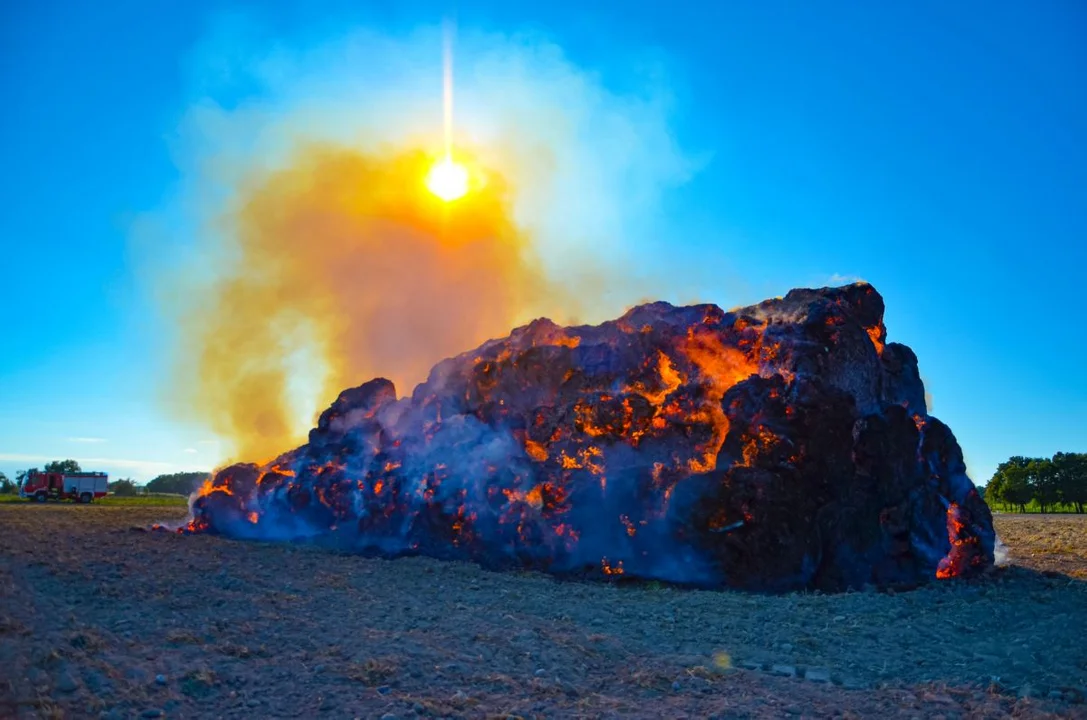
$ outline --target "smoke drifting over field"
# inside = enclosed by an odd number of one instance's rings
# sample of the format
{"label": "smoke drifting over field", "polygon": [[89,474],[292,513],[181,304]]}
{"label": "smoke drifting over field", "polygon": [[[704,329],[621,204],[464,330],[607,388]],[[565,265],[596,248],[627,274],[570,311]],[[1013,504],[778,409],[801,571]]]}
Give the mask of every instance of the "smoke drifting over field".
{"label": "smoke drifting over field", "polygon": [[[468,196],[446,206],[426,191],[422,180],[441,147],[441,33],[435,28],[397,39],[363,31],[305,52],[254,53],[241,61],[225,53],[237,29],[216,34],[195,54],[194,73],[202,93],[184,120],[177,145],[183,180],[178,198],[158,217],[179,253],[159,260],[166,308],[180,330],[169,395],[172,409],[234,443],[231,456],[260,460],[302,440],[316,413],[341,389],[373,375],[388,377],[405,393],[439,360],[543,314],[561,322],[602,319],[649,295],[666,296],[666,283],[633,283],[626,260],[666,186],[684,179],[689,167],[672,141],[666,119],[667,98],[652,88],[636,98],[611,94],[596,76],[572,65],[557,47],[541,39],[461,33],[455,46],[456,107],[454,148],[472,171],[475,187]],[[211,77],[229,78],[230,85],[209,83]]]}
{"label": "smoke drifting over field", "polygon": [[237,241],[242,252],[241,272],[223,278],[190,309],[184,331],[198,351],[186,382],[201,406],[213,410],[216,429],[237,441],[243,456],[259,457],[294,440],[289,404],[291,373],[321,370],[321,395],[333,395],[363,374],[385,372],[407,386],[423,377],[434,359],[457,353],[466,340],[479,341],[502,333],[519,312],[538,303],[546,284],[532,259],[529,241],[510,219],[506,188],[495,178],[451,208],[420,188],[430,159],[415,151],[373,157],[341,148],[314,148],[301,152],[289,168],[277,172],[246,193],[246,201],[235,216]]}

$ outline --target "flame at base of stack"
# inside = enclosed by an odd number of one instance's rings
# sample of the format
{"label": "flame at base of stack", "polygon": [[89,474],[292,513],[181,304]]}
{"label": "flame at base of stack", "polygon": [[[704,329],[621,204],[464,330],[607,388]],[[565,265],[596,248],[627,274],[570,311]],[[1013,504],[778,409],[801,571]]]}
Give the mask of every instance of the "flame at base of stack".
{"label": "flame at base of stack", "polygon": [[543,319],[437,365],[410,398],[398,399],[391,382],[379,378],[340,394],[302,446],[263,466],[240,464],[220,470],[195,496],[187,532],[211,532],[241,538],[312,541],[379,555],[417,554],[472,560],[490,567],[528,567],[556,573],[650,578],[702,586],[776,591],[898,585],[976,573],[992,565],[995,538],[991,514],[967,475],[959,447],[949,427],[927,414],[916,356],[904,345],[886,342],[882,297],[868,284],[791,292],[785,297],[727,313],[712,304],[677,308],[665,303],[643,305],[604,325],[563,328]]}

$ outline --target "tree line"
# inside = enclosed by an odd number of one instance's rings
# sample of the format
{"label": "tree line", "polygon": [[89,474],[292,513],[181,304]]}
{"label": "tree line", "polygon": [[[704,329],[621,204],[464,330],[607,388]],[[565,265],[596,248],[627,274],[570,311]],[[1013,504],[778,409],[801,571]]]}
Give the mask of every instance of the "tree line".
{"label": "tree line", "polygon": [[[119,496],[133,496],[140,492],[188,495],[195,490],[209,477],[209,473],[200,471],[163,474],[157,476],[142,487],[131,478],[120,478],[108,483],[108,491]],[[31,468],[17,471],[14,482],[0,471],[0,494],[15,494],[27,477],[34,472],[44,472],[77,473],[82,471],[80,464],[75,460],[68,459],[48,462],[43,468]]]}
{"label": "tree line", "polygon": [[985,499],[991,505],[995,502],[1016,508],[1021,512],[1025,512],[1028,505],[1036,503],[1043,513],[1056,510],[1062,505],[1072,508],[1077,513],[1082,514],[1087,503],[1087,453],[1068,453],[1060,452],[1049,458],[1031,458],[1015,456],[1000,464],[985,489]]}

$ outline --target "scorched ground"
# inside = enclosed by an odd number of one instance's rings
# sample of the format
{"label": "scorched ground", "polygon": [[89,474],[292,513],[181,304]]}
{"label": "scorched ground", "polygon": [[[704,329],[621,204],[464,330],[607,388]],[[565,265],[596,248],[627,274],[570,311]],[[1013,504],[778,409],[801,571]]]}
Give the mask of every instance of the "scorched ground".
{"label": "scorched ground", "polygon": [[729,312],[712,305],[677,307],[661,302],[636,307],[618,319],[596,326],[560,327],[544,318],[436,366],[409,398],[399,398],[391,382],[379,378],[343,392],[323,414],[306,444],[262,466],[241,463],[219,471],[198,494],[186,532],[208,532],[253,539],[314,541],[368,553],[470,559],[491,567],[518,566],[565,574],[651,578],[703,586],[775,591],[902,585],[981,571],[992,565],[995,536],[990,513],[967,475],[959,446],[949,428],[928,413],[915,355],[907,346],[886,342],[883,299],[871,285],[859,283],[839,288],[791,291],[787,296]]}

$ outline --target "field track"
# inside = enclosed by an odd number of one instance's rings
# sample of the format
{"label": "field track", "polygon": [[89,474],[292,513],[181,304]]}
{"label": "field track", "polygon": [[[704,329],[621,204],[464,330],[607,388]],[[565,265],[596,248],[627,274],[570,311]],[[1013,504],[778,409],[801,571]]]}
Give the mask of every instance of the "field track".
{"label": "field track", "polygon": [[1087,522],[1083,516],[996,516],[1013,563],[978,581],[938,583],[912,593],[766,596],[680,590],[648,584],[609,586],[561,582],[536,574],[495,574],[470,565],[413,558],[391,561],[336,554],[318,549],[141,532],[134,527],[183,518],[185,508],[0,504],[0,717],[306,717],[327,718],[496,717],[735,718],[820,717],[1087,717]]}

